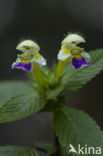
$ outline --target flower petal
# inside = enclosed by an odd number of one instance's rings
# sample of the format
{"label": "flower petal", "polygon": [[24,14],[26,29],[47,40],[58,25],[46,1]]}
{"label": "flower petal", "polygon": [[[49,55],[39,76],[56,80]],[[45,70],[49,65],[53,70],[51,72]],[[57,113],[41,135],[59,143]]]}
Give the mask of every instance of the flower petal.
{"label": "flower petal", "polygon": [[63,61],[70,57],[71,55],[71,53],[65,53],[64,51],[60,50],[58,56],[57,55],[58,60],[63,60]]}
{"label": "flower petal", "polygon": [[19,44],[16,48],[16,49],[21,51],[22,52],[26,52],[28,54],[34,53],[39,51],[40,49],[39,45],[33,41],[31,40],[25,40],[20,43]]}
{"label": "flower petal", "polygon": [[38,53],[30,60],[34,63],[38,63],[41,67],[42,66],[46,65],[46,59],[44,59],[44,57]]}
{"label": "flower petal", "polygon": [[88,62],[90,62],[91,58],[89,54],[87,52],[83,52],[82,54],[83,58],[86,58],[84,59]]}
{"label": "flower petal", "polygon": [[46,64],[46,60],[42,57],[43,58],[36,59],[35,62],[39,64],[41,66],[45,66]]}
{"label": "flower petal", "polygon": [[81,57],[82,58],[77,59],[73,57],[72,60],[72,64],[74,68],[74,69],[78,70],[83,67],[86,66],[87,66],[91,63],[87,62],[86,62],[85,58]]}
{"label": "flower petal", "polygon": [[32,63],[31,62],[27,63],[18,62],[20,63],[18,63],[14,62],[12,66],[12,68],[14,68],[21,69],[25,71],[30,71],[28,72],[32,71]]}
{"label": "flower petal", "polygon": [[85,39],[81,36],[77,34],[68,34],[64,39],[61,44],[62,44],[62,46],[68,47],[69,45],[72,46],[76,45],[80,43],[85,43]]}

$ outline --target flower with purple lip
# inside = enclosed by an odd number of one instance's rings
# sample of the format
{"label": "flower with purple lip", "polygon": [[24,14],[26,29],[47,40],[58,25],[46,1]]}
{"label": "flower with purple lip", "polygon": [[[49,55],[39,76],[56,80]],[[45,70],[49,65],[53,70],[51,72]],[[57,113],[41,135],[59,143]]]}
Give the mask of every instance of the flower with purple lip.
{"label": "flower with purple lip", "polygon": [[32,71],[32,63],[31,62],[27,63],[17,62],[19,63],[15,62],[17,63],[13,63],[12,67],[14,68],[21,69],[25,71],[30,71],[28,72]]}
{"label": "flower with purple lip", "polygon": [[[77,70],[85,66],[87,66],[91,63],[89,62],[87,62],[85,58],[80,55],[80,58],[73,57],[72,60],[72,64],[75,70],[76,69]],[[84,55],[85,55],[85,54],[84,53]]]}
{"label": "flower with purple lip", "polygon": [[65,61],[69,63],[70,62],[71,62],[73,67],[74,67],[75,70],[78,70],[85,66],[88,66],[90,63],[90,55],[86,52],[85,52],[83,48],[81,48],[78,46],[76,45],[82,42],[85,42],[85,40],[80,36],[76,34],[71,34],[67,36],[62,42],[61,50],[59,52],[58,56],[58,60],[63,61],[61,62],[65,62]]}
{"label": "flower with purple lip", "polygon": [[30,40],[26,40],[22,42],[17,46],[17,48],[15,49],[22,51],[20,52],[24,52],[22,54],[18,55],[16,61],[12,64],[12,68],[22,69],[22,70],[30,72],[32,71],[33,65],[38,64],[39,66],[43,66],[46,65],[46,61],[43,56],[41,56],[39,52],[40,48],[36,43]]}

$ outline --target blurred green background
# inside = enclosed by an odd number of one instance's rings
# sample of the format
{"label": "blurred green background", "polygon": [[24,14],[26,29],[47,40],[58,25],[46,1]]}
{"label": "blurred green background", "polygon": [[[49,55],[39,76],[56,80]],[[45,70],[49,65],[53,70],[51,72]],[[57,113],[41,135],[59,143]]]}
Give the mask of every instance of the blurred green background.
{"label": "blurred green background", "polygon": [[[0,81],[9,80],[23,80],[27,79],[25,72],[17,70],[12,70],[11,67],[12,62],[16,59],[17,52],[15,49],[16,45],[20,41],[24,39],[32,39],[40,45],[41,49],[41,53],[47,60],[48,65],[51,66],[53,61],[56,60],[57,54],[60,48],[61,41],[68,32],[79,32],[84,36],[87,41],[85,45],[82,45],[87,51],[99,48],[103,48],[103,0],[85,0],[87,1],[79,0],[18,0],[0,0]],[[34,145],[35,141],[40,140],[45,140],[52,141],[51,123],[48,113],[34,115],[26,119],[7,124],[0,124],[0,145],[16,144],[19,145]],[[103,90],[102,92],[103,84],[103,72],[95,78],[81,89],[75,92],[68,92],[68,106],[75,107],[85,111],[94,118],[103,130]]]}

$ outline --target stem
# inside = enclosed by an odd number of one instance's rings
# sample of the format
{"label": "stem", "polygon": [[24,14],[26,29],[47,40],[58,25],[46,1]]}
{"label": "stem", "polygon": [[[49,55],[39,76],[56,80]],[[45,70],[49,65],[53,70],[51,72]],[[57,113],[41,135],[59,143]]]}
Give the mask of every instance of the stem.
{"label": "stem", "polygon": [[59,61],[57,68],[56,75],[57,73],[57,77],[60,77],[62,74],[64,70],[66,63],[65,65],[65,61]]}
{"label": "stem", "polygon": [[33,70],[35,77],[36,82],[40,85],[44,84],[43,83],[42,75],[40,67],[36,62],[33,67]]}
{"label": "stem", "polygon": [[61,60],[59,62],[57,68],[56,74],[58,78],[61,77],[64,71],[64,69],[68,62],[70,62],[70,59],[69,58],[63,61],[64,60]]}
{"label": "stem", "polygon": [[[60,149],[60,144],[57,136],[56,135],[55,131],[53,134],[54,134],[54,140],[55,146],[57,149],[55,153],[55,156],[61,156],[60,152],[61,154]],[[52,123],[53,125],[53,120],[54,116],[52,111],[51,116],[52,114]]]}
{"label": "stem", "polygon": [[54,132],[55,144],[56,148],[57,146],[56,156],[60,156],[61,155],[60,152],[60,146],[58,138]]}

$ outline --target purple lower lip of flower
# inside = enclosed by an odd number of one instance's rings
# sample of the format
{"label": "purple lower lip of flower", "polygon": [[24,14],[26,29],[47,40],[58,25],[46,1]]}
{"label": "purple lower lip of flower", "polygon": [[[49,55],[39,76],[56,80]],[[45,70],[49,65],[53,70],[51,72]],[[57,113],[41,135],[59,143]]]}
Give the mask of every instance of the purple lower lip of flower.
{"label": "purple lower lip of flower", "polygon": [[31,62],[29,63],[24,63],[20,62],[18,63],[13,65],[13,68],[21,69],[25,71],[29,71],[28,72],[32,71],[32,63]]}
{"label": "purple lower lip of flower", "polygon": [[87,66],[91,63],[89,62],[88,62],[82,57],[83,58],[75,59],[77,58],[72,58],[72,64],[74,68],[74,69],[78,70],[83,67],[86,66]]}

